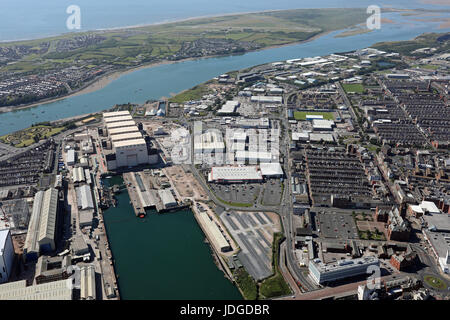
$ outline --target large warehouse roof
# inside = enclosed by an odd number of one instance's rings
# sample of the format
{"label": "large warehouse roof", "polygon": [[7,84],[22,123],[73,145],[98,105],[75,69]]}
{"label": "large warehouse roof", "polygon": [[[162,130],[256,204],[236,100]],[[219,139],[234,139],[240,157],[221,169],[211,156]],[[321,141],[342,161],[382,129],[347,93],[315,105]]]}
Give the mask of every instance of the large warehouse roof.
{"label": "large warehouse roof", "polygon": [[27,253],[33,252],[35,253],[39,253],[39,247],[37,239],[39,229],[40,217],[40,213],[44,196],[44,191],[40,191],[35,194],[33,205],[32,213],[29,221],[28,230],[25,243],[24,250]]}
{"label": "large warehouse roof", "polygon": [[199,218],[203,221],[203,226],[207,229],[206,232],[209,233],[212,238],[212,239],[218,246],[221,250],[222,251],[224,251],[231,246],[229,245],[228,241],[225,238],[222,233],[219,229],[215,222],[211,220],[207,213],[204,211],[198,213]]}
{"label": "large warehouse roof", "polygon": [[130,120],[126,121],[116,122],[110,123],[106,123],[106,125],[109,131],[110,130],[116,128],[129,127],[133,126],[135,127],[136,125],[134,121],[133,120]]}
{"label": "large warehouse roof", "polygon": [[72,284],[72,279],[67,279],[63,280],[55,281],[26,287],[26,280],[23,280],[0,285],[0,300],[72,300],[73,287]]}
{"label": "large warehouse roof", "polygon": [[124,121],[128,121],[134,119],[130,116],[132,115],[123,115],[125,116],[112,117],[108,118],[104,118],[104,122],[107,123],[119,122]]}
{"label": "large warehouse roof", "polygon": [[103,114],[103,118],[117,117],[119,116],[130,115],[130,112],[128,111],[116,111],[114,112],[104,112]]}
{"label": "large warehouse roof", "polygon": [[115,142],[127,140],[132,140],[142,138],[142,134],[139,132],[133,132],[131,133],[127,133],[112,135],[111,138],[112,141]]}
{"label": "large warehouse roof", "polygon": [[111,129],[109,129],[108,132],[110,136],[122,134],[126,133],[139,132],[139,129],[136,127],[138,126],[132,125],[134,126],[122,127]]}
{"label": "large warehouse roof", "polygon": [[84,185],[77,188],[76,189],[78,203],[78,207],[82,209],[83,210],[90,209],[94,209],[94,204],[93,202],[91,189],[88,185]]}
{"label": "large warehouse roof", "polygon": [[126,140],[113,142],[115,148],[126,147],[139,146],[146,145],[146,143],[144,139],[143,138],[139,138],[139,139]]}
{"label": "large warehouse roof", "polygon": [[262,175],[256,166],[249,166],[235,167],[232,166],[228,167],[212,167],[211,171],[209,175],[209,181],[236,181],[257,180],[262,180]]}
{"label": "large warehouse roof", "polygon": [[261,163],[260,166],[261,172],[263,176],[279,176],[283,175],[283,171],[281,166],[280,163]]}
{"label": "large warehouse roof", "polygon": [[44,196],[42,204],[40,224],[39,233],[39,242],[46,238],[49,239],[54,240],[55,236],[56,218],[57,214],[58,194],[58,190],[53,188],[46,190]]}
{"label": "large warehouse roof", "polygon": [[158,194],[162,201],[165,207],[166,206],[176,205],[177,203],[170,190],[171,189],[160,189],[159,191],[158,189]]}

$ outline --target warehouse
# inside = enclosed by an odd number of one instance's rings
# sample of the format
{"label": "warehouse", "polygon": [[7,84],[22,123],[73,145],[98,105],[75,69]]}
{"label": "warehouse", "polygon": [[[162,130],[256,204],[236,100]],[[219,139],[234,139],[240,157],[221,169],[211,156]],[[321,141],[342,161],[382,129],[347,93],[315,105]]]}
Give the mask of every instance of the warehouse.
{"label": "warehouse", "polygon": [[216,183],[241,183],[258,182],[262,182],[263,178],[261,173],[256,166],[228,166],[224,167],[212,167],[210,172],[208,176],[208,181]]}
{"label": "warehouse", "polygon": [[325,264],[319,259],[311,260],[309,263],[309,273],[312,279],[318,284],[323,284],[363,274],[366,274],[369,266],[379,266],[379,260],[374,257],[370,256],[351,260],[343,260],[333,263]]}
{"label": "warehouse", "polygon": [[283,102],[283,98],[280,96],[252,96],[251,98],[251,102],[260,103],[277,103],[281,104]]}
{"label": "warehouse", "polygon": [[108,131],[113,129],[129,127],[136,127],[137,129],[135,122],[132,120],[128,120],[130,121],[125,121],[110,123],[106,123],[106,128],[107,126]]}
{"label": "warehouse", "polygon": [[138,139],[142,138],[142,134],[138,131],[136,132],[128,133],[111,135],[110,137],[112,142],[114,143],[115,142],[121,141]]}
{"label": "warehouse", "polygon": [[73,176],[72,174],[73,181],[74,183],[78,183],[83,182],[86,180],[85,177],[85,172],[83,168],[81,167],[77,167],[73,169]]}
{"label": "warehouse", "polygon": [[248,161],[250,163],[265,163],[272,162],[272,154],[269,152],[255,151],[251,151],[238,150],[235,154],[235,160],[240,162],[244,162]]}
{"label": "warehouse", "polygon": [[170,189],[160,189],[159,191],[158,189],[158,194],[165,208],[169,208],[177,206],[177,202],[174,197]]}
{"label": "warehouse", "polygon": [[136,166],[140,164],[147,164],[149,161],[149,157],[147,148],[147,144],[143,138],[136,139],[114,142],[113,145],[115,150],[116,158],[116,167],[127,167]]}
{"label": "warehouse", "polygon": [[92,197],[92,193],[91,188],[87,185],[83,185],[81,186],[76,188],[77,198],[78,209],[83,210],[85,210],[94,209],[94,205]]}
{"label": "warehouse", "polygon": [[213,153],[211,152],[221,153],[225,151],[225,144],[221,132],[218,130],[209,130],[206,132],[201,134],[194,137],[194,152],[197,153]]}
{"label": "warehouse", "polygon": [[132,116],[128,114],[128,115],[119,116],[115,117],[104,118],[104,121],[106,124],[118,122],[130,121],[133,120]]}
{"label": "warehouse", "polygon": [[227,101],[217,112],[217,114],[223,115],[235,113],[240,104],[238,101]]}
{"label": "warehouse", "polygon": [[12,271],[12,267],[14,258],[14,250],[12,240],[11,233],[9,229],[0,230],[0,284],[8,281]]}
{"label": "warehouse", "polygon": [[104,112],[103,114],[103,118],[119,117],[122,116],[130,115],[129,111],[117,111],[113,112]]}
{"label": "warehouse", "polygon": [[133,121],[133,125],[125,127],[124,127],[115,128],[108,130],[108,132],[111,137],[115,135],[119,135],[123,134],[139,132],[139,131],[136,125],[135,126]]}
{"label": "warehouse", "polygon": [[0,285],[0,300],[72,300],[73,290],[72,278],[30,286],[26,287],[26,280],[23,280]]}
{"label": "warehouse", "polygon": [[281,178],[283,175],[283,171],[281,166],[280,163],[261,163],[260,166],[260,168],[262,176],[272,178]]}
{"label": "warehouse", "polygon": [[41,252],[50,252],[55,250],[55,242],[58,208],[58,193],[57,189],[51,188],[50,189],[36,193],[34,200],[32,214],[30,221],[24,248],[24,255],[27,260],[36,260]]}
{"label": "warehouse", "polygon": [[335,125],[334,121],[331,120],[315,119],[312,121],[313,130],[316,131],[332,131],[335,126]]}
{"label": "warehouse", "polygon": [[215,243],[215,247],[220,249],[221,252],[226,252],[232,250],[230,245],[216,224],[209,216],[206,211],[199,211],[198,216],[202,226],[205,228],[205,232],[209,235],[209,239]]}
{"label": "warehouse", "polygon": [[74,149],[70,149],[69,151],[68,149],[67,156],[67,165],[72,166],[75,164],[76,160],[76,156],[75,151]]}
{"label": "warehouse", "polygon": [[95,269],[93,265],[89,265],[87,266],[83,266],[81,269],[81,281],[80,296],[81,300],[95,300],[96,298],[95,274]]}

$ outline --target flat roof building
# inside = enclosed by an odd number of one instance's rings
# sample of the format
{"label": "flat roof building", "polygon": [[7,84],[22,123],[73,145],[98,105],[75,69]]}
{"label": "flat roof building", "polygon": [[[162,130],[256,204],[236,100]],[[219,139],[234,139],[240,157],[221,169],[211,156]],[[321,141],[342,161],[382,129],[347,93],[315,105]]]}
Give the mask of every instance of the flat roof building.
{"label": "flat roof building", "polygon": [[104,118],[104,122],[108,124],[109,123],[114,123],[118,122],[129,121],[133,120],[132,116],[130,115],[122,115],[124,116],[120,116],[114,117]]}
{"label": "flat roof building", "polygon": [[45,191],[40,191],[35,195],[32,214],[31,216],[27,235],[24,248],[24,255],[26,259],[36,260],[41,252],[50,252],[55,250],[55,242],[58,208],[58,190],[54,188],[51,188]]}
{"label": "flat roof building", "polygon": [[46,283],[29,286],[26,286],[26,280],[23,280],[0,285],[0,300],[72,300],[73,294],[73,288],[72,279],[63,279],[65,280],[54,281]]}
{"label": "flat roof building", "polygon": [[169,208],[172,207],[177,206],[177,203],[170,189],[160,189],[159,191],[158,189],[158,194],[165,208]]}
{"label": "flat roof building", "polygon": [[76,188],[78,209],[83,210],[87,210],[96,208],[94,206],[91,189],[89,185],[83,185],[81,186]]}
{"label": "flat roof building", "polygon": [[328,283],[347,278],[367,273],[367,268],[370,266],[379,266],[379,260],[374,257],[370,256],[368,257],[364,257],[351,260],[343,260],[336,262],[328,264],[324,264],[320,259],[314,259],[309,262],[309,273],[311,278],[318,284]]}
{"label": "flat roof building", "polygon": [[212,167],[210,172],[208,176],[208,181],[218,183],[233,183],[256,182],[262,182],[263,178],[261,173],[256,166],[227,166],[223,167]]}
{"label": "flat roof building", "polygon": [[109,135],[112,137],[115,135],[120,135],[128,133],[132,133],[139,132],[139,130],[136,125],[133,124],[132,126],[115,128],[108,130]]}
{"label": "flat roof building", "polygon": [[128,120],[130,121],[125,121],[109,123],[106,123],[106,128],[107,126],[108,131],[112,129],[128,127],[135,127],[136,125],[134,121],[132,120]]}
{"label": "flat roof building", "polygon": [[260,168],[262,176],[269,177],[282,177],[283,175],[283,171],[281,166],[280,163],[261,163],[260,166]]}
{"label": "flat roof building", "polygon": [[201,222],[202,222],[201,225],[204,226],[206,233],[209,234],[210,238],[216,245],[220,250],[222,252],[226,252],[231,250],[231,246],[230,245],[216,224],[214,220],[212,220],[206,211],[199,211],[198,216]]}

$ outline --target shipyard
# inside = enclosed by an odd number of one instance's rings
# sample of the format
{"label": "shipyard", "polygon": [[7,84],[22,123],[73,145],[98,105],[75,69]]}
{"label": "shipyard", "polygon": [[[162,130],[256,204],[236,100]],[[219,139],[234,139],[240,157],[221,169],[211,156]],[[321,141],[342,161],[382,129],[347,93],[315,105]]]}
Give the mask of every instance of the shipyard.
{"label": "shipyard", "polygon": [[[0,289],[0,298],[36,299],[53,295],[56,299],[105,300],[155,298],[159,296],[187,298],[198,274],[219,283],[220,290],[202,282],[201,299],[210,294],[219,300],[226,295],[249,300],[266,299],[297,300],[308,299],[449,299],[449,172],[448,57],[442,56],[447,40],[435,40],[436,50],[428,54],[420,53],[405,55],[379,47],[313,57],[283,60],[222,74],[192,89],[167,98],[136,103],[116,104],[106,110],[38,125],[0,138],[0,202],[1,206],[0,237],[6,269]],[[383,287],[374,290],[364,282],[369,268],[378,268]],[[206,256],[210,260],[204,265],[196,264],[196,260]],[[130,268],[136,258],[139,262],[139,268]],[[174,282],[182,289],[172,290]],[[192,276],[182,276],[180,269]]]}

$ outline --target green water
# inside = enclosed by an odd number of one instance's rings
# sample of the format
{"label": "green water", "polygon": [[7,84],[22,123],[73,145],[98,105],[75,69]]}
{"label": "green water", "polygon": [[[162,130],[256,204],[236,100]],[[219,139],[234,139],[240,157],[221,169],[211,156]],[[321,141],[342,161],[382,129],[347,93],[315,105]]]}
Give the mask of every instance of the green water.
{"label": "green water", "polygon": [[[205,237],[190,209],[161,215],[152,210],[148,211],[147,217],[143,219],[135,217],[127,191],[117,194],[118,203],[117,207],[112,207],[105,211],[104,218],[111,248],[115,262],[115,269],[118,276],[119,290],[122,299],[176,299],[242,299],[238,289],[227,279],[214,263],[209,246],[203,242]],[[105,185],[122,184],[121,176],[103,180]]]}

